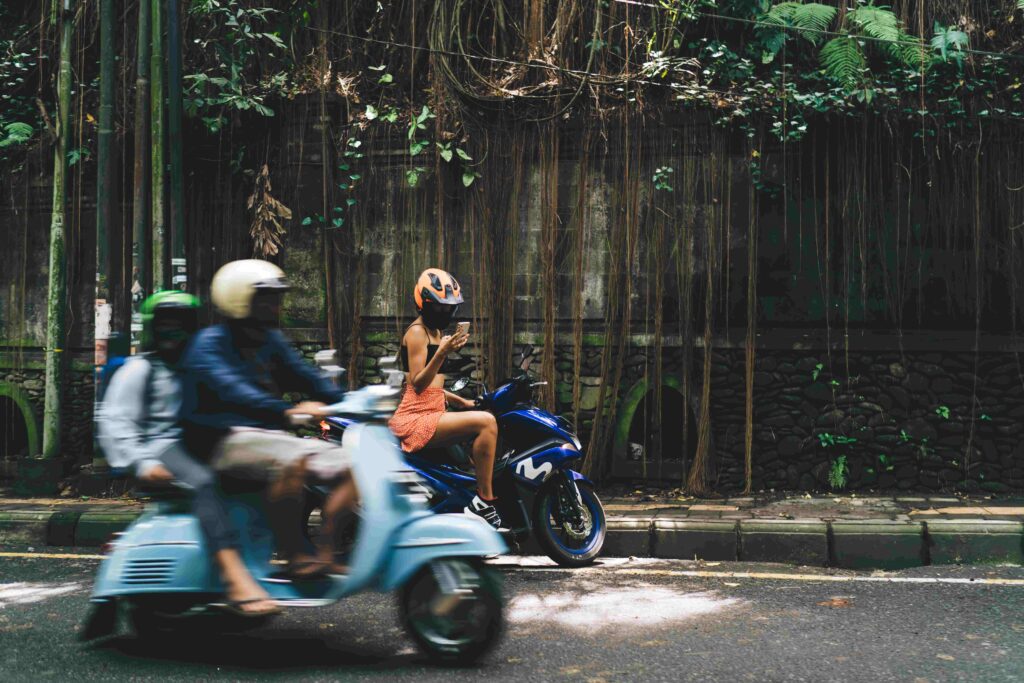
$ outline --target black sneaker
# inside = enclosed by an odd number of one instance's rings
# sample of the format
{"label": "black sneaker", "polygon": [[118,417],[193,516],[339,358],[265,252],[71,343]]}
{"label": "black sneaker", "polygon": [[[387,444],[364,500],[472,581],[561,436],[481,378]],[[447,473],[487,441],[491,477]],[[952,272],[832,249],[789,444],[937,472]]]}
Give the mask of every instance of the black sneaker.
{"label": "black sneaker", "polygon": [[475,495],[471,502],[464,510],[467,515],[471,515],[484,521],[495,530],[500,532],[507,531],[502,525],[501,519],[497,511],[494,506],[484,500],[479,495]]}

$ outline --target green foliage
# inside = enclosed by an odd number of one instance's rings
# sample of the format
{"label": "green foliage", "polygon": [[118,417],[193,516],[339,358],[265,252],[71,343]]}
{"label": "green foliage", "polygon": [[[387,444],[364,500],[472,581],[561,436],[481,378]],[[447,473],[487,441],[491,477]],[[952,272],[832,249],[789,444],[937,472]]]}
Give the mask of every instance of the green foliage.
{"label": "green foliage", "polygon": [[765,64],[771,63],[784,46],[790,34],[795,33],[814,45],[818,45],[822,42],[826,32],[834,21],[837,14],[837,8],[817,3],[784,2],[773,6],[757,19],[761,22],[756,31],[757,36],[761,43],[761,61]]}
{"label": "green foliage", "polygon": [[821,448],[824,448],[840,445],[850,445],[856,443],[858,439],[841,435],[836,435],[826,432],[817,434]]}
{"label": "green foliage", "polygon": [[656,190],[663,191],[672,192],[673,188],[669,183],[671,176],[675,171],[672,167],[664,166],[666,167],[659,167],[656,169],[652,179]]}
{"label": "green foliage", "polygon": [[43,129],[44,124],[35,102],[35,94],[29,83],[30,74],[37,68],[37,60],[15,37],[29,34],[29,27],[15,24],[10,16],[4,16],[5,11],[0,7],[0,24],[4,35],[0,35],[0,161],[7,159],[19,149],[34,139],[36,132]]}
{"label": "green foliage", "polygon": [[859,82],[866,67],[866,60],[858,42],[853,37],[847,36],[832,38],[821,48],[820,57],[822,65],[828,75],[848,90],[852,90]]}
{"label": "green foliage", "polygon": [[966,33],[953,27],[943,27],[937,21],[934,26],[934,36],[930,42],[932,49],[936,51],[943,62],[947,62],[951,59],[961,66],[963,66],[964,52],[969,46],[969,38]]}
{"label": "green foliage", "polygon": [[939,416],[946,420],[949,420],[951,412],[949,406],[941,405],[935,409],[935,413]]}
{"label": "green foliage", "polygon": [[[270,22],[281,13],[271,7],[252,7],[237,0],[193,0],[189,11],[199,26],[195,33],[203,36],[194,39],[195,44],[212,57],[201,71],[184,75],[186,85],[184,108],[189,115],[200,117],[210,132],[218,132],[225,124],[230,113],[252,111],[271,118],[275,112],[265,103],[268,95],[283,93],[287,82],[286,71],[269,71],[256,66],[286,53],[286,45],[278,30],[270,29]],[[253,75],[260,72],[266,75],[254,81]]]}
{"label": "green foliage", "polygon": [[821,372],[824,368],[824,365],[821,363],[817,363],[812,373],[812,380],[816,382]]}
{"label": "green foliage", "polygon": [[22,144],[30,140],[34,132],[31,125],[21,122],[4,123],[2,127],[3,134],[0,138],[0,149],[8,147]]}
{"label": "green foliage", "polygon": [[846,455],[841,455],[831,461],[828,476],[828,481],[829,485],[832,490],[842,490],[848,483],[849,470]]}

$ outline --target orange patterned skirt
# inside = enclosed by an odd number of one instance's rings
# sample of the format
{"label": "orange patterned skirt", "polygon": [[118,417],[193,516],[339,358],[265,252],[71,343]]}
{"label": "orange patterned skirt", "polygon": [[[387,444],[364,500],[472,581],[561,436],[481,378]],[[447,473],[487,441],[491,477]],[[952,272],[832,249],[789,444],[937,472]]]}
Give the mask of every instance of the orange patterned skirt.
{"label": "orange patterned skirt", "polygon": [[446,410],[444,390],[439,387],[430,387],[419,393],[407,384],[401,403],[389,422],[390,429],[400,441],[403,452],[414,452],[423,449],[433,437],[440,419]]}

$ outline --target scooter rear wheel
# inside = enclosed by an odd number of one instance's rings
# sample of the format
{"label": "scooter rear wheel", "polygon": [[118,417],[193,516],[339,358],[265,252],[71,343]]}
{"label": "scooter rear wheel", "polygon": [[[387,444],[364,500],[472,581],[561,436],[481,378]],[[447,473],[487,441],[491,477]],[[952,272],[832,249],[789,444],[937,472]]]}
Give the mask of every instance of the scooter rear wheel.
{"label": "scooter rear wheel", "polygon": [[496,645],[503,631],[503,609],[499,578],[495,571],[484,566],[482,561],[463,558],[449,558],[434,561],[422,567],[399,591],[399,607],[403,625],[422,650],[434,660],[447,664],[469,664],[480,658]]}

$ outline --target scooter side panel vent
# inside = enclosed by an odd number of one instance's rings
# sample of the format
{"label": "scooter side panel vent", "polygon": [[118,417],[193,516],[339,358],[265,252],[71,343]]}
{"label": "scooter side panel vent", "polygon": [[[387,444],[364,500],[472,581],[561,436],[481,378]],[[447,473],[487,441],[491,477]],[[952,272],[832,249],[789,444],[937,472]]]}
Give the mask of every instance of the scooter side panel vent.
{"label": "scooter side panel vent", "polygon": [[169,583],[173,577],[176,561],[172,559],[136,559],[128,562],[122,573],[122,581],[129,585],[157,585]]}

